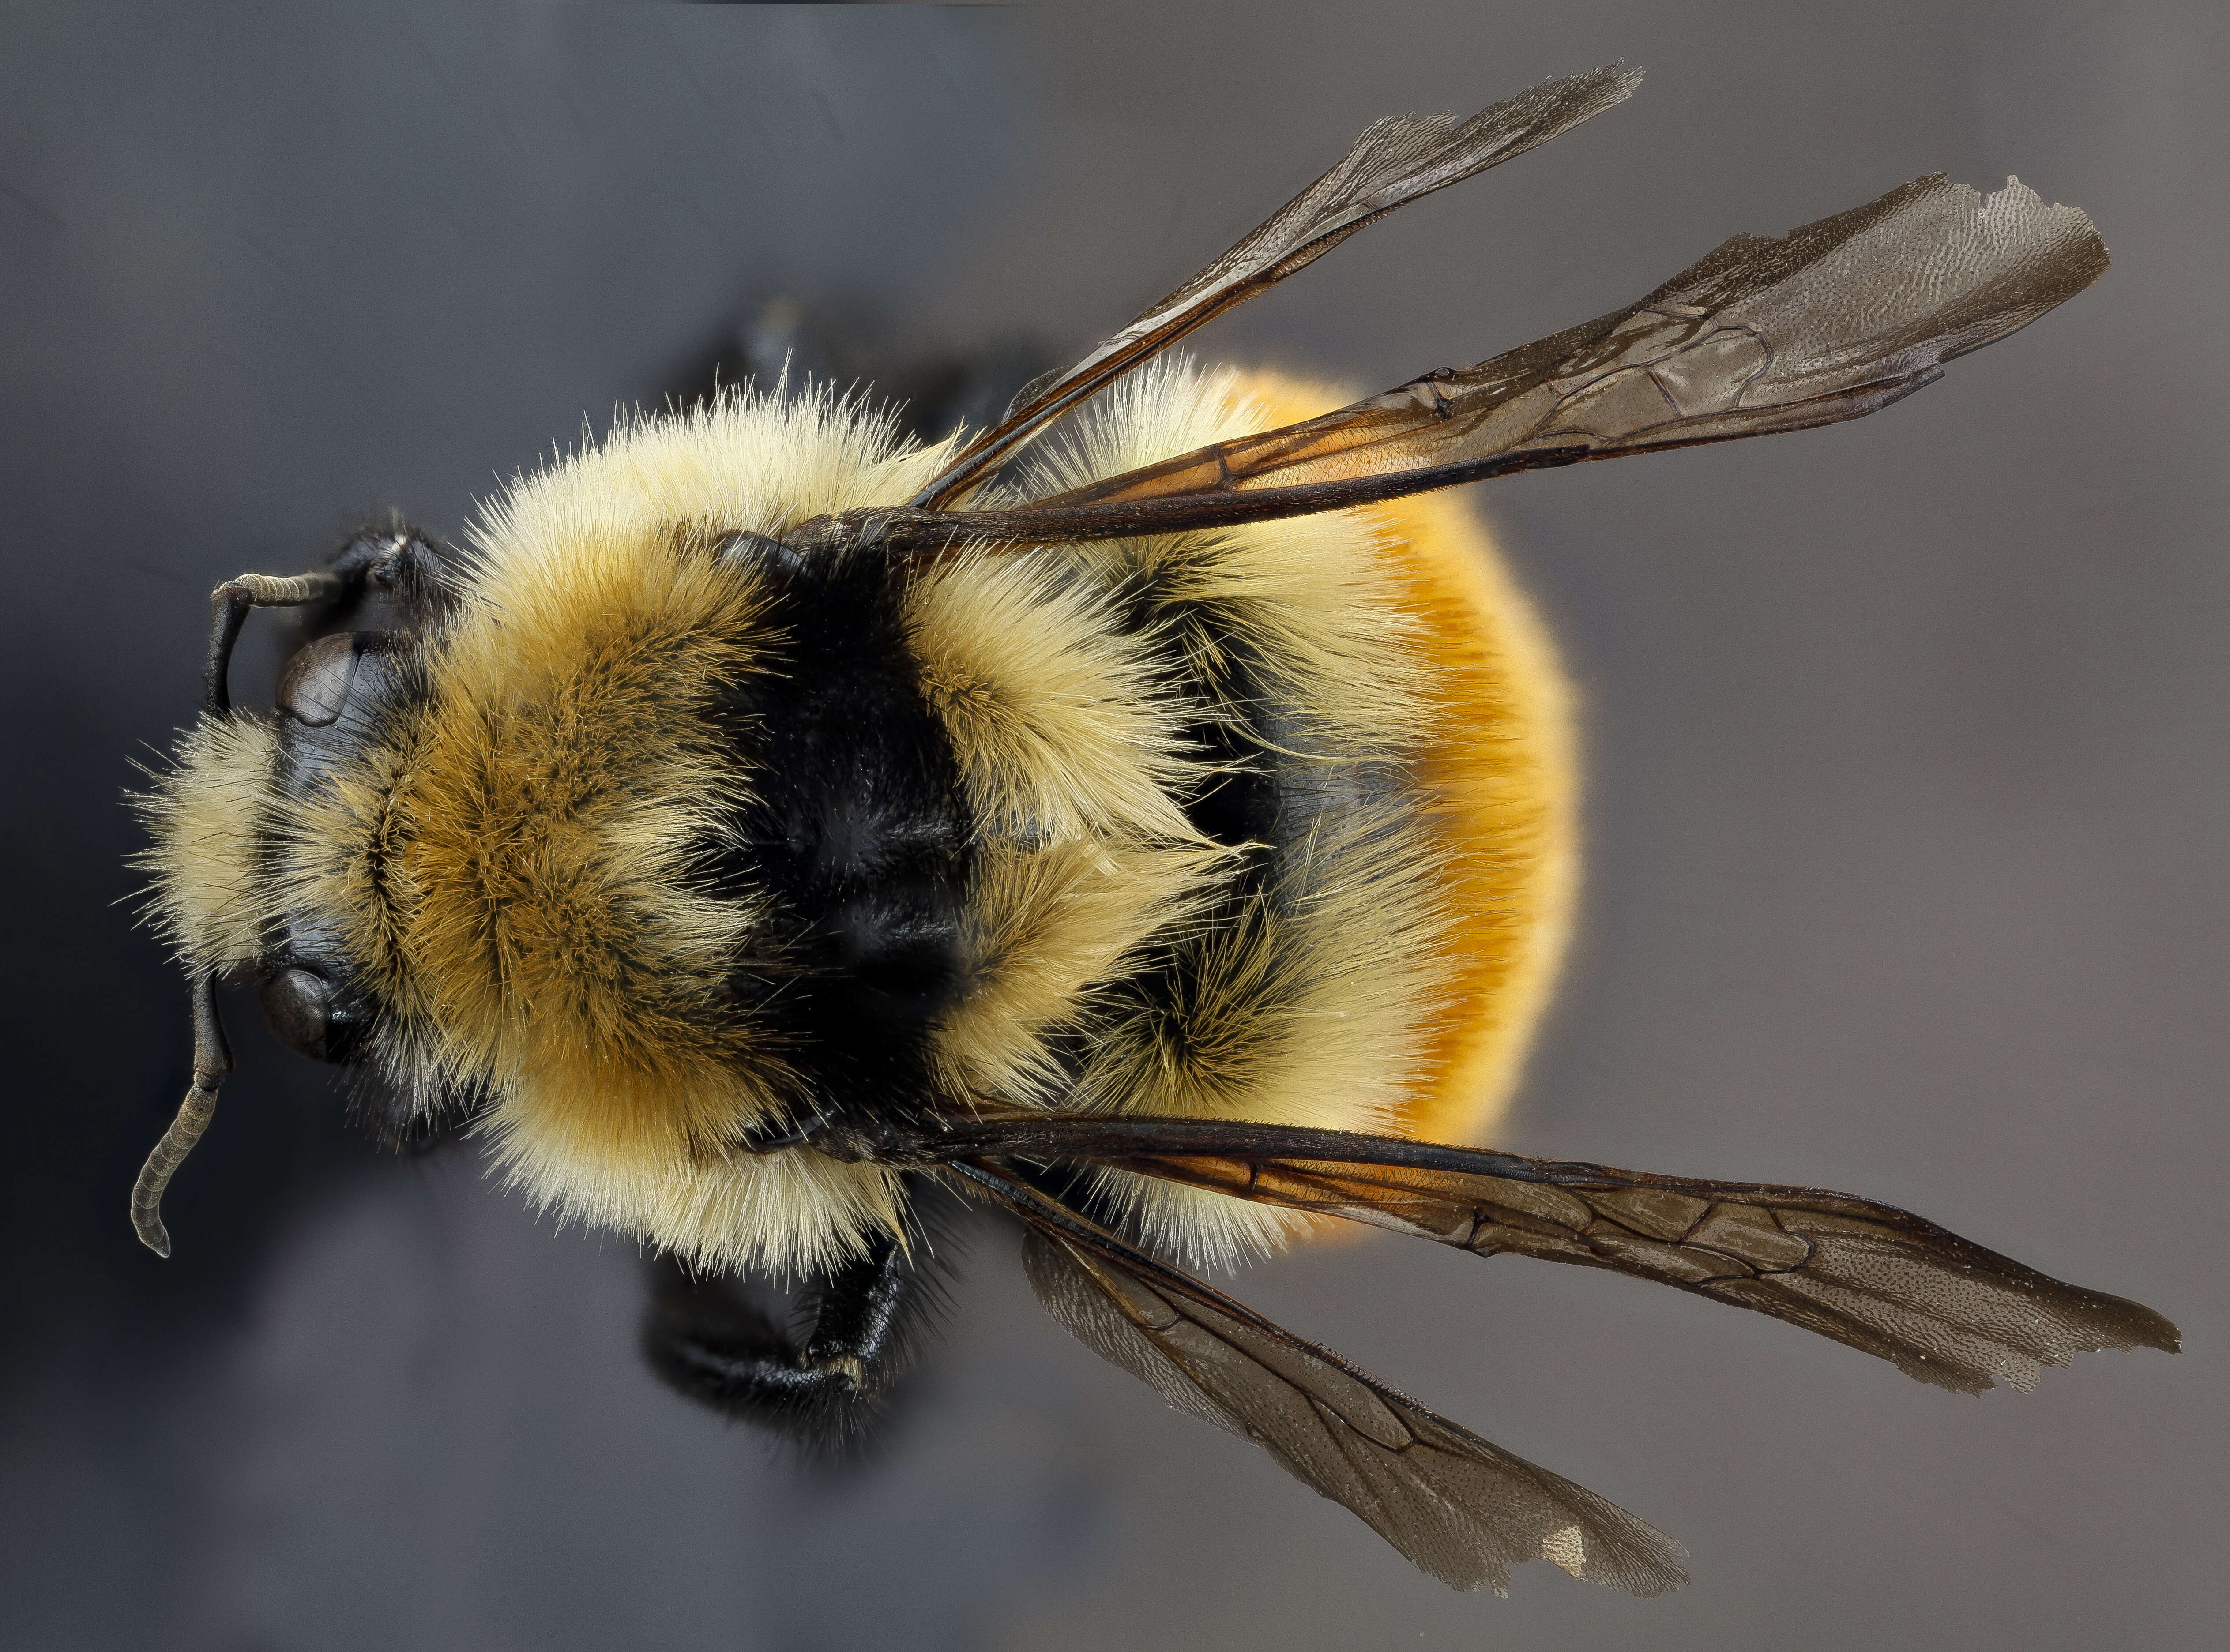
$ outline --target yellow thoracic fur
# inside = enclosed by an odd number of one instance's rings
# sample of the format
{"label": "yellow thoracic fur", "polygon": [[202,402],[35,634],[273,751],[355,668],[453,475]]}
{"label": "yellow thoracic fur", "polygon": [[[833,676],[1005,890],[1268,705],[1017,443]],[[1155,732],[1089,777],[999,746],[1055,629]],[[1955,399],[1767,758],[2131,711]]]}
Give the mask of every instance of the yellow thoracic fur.
{"label": "yellow thoracic fur", "polygon": [[[1444,494],[1376,509],[1148,540],[960,554],[911,586],[903,625],[923,694],[949,736],[976,840],[964,911],[965,991],[932,1033],[933,1083],[1018,1102],[1475,1138],[1499,1113],[1552,974],[1570,902],[1573,823],[1564,695],[1547,642],[1466,508]],[[727,397],[712,408],[624,422],[602,441],[512,485],[474,530],[459,616],[428,646],[423,691],[342,774],[300,798],[269,783],[269,734],[244,715],[203,724],[149,799],[158,912],[192,967],[221,970],[252,959],[258,926],[284,910],[332,924],[386,1008],[372,1059],[422,1103],[474,1096],[506,1173],[537,1203],[719,1266],[820,1270],[906,1216],[890,1173],[801,1150],[752,1156],[737,1139],[775,1104],[788,1054],[721,1000],[720,981],[751,949],[761,910],[749,894],[706,888],[705,848],[770,776],[740,771],[699,713],[715,694],[780,660],[751,562],[710,554],[721,537],[907,498],[944,466],[951,448],[906,446],[858,402],[815,395]],[[1021,492],[1053,492],[1331,405],[1331,392],[1162,362],[1118,384],[1025,466]],[[1278,1243],[1293,1219],[1272,1209],[1107,1173],[1108,1185],[1150,1239],[1202,1262],[1230,1261]],[[1231,730],[1246,768],[1275,769],[1283,804],[1278,848],[1208,841],[1184,806],[1227,778],[1196,736],[1207,725]]]}

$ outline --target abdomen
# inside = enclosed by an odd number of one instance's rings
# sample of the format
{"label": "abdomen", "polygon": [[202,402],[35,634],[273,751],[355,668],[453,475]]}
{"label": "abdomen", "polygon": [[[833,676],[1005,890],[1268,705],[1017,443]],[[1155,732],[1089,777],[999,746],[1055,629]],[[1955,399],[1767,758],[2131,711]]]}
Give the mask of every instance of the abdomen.
{"label": "abdomen", "polygon": [[[970,805],[1006,890],[980,889],[970,909],[985,926],[979,984],[941,1040],[958,1077],[980,1091],[1111,1111],[1261,1120],[1477,1142],[1498,1122],[1544,1003],[1569,921],[1575,827],[1569,696],[1544,630],[1465,505],[1446,493],[1378,508],[1195,534],[964,558],[918,606],[913,642],[931,696],[953,728]],[[1226,380],[1158,366],[1128,380],[1044,460],[1034,491],[1051,492],[1239,433],[1309,417],[1344,398],[1264,374]],[[1151,1237],[1208,1262],[1272,1245],[1294,1225],[1265,1208],[1109,1173],[1105,1190]]]}
{"label": "abdomen", "polygon": [[[1417,767],[1424,791],[1438,798],[1426,819],[1441,853],[1449,922],[1432,949],[1443,1010],[1428,1035],[1392,1129],[1423,1140],[1485,1145],[1501,1122],[1552,988],[1569,932],[1577,888],[1578,805],[1573,697],[1550,635],[1463,492],[1451,490],[1389,502],[1364,513],[1384,524],[1381,553],[1396,571],[1443,716],[1421,744]],[[1242,379],[1243,390],[1267,405],[1273,426],[1309,418],[1349,398],[1337,391],[1260,372]]]}

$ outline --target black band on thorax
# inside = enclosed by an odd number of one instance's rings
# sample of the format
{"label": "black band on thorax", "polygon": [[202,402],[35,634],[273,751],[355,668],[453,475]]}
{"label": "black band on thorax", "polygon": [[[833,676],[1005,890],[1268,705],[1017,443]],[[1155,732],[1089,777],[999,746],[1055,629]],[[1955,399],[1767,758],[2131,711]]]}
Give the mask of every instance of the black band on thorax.
{"label": "black band on thorax", "polygon": [[768,640],[759,669],[725,694],[716,714],[751,779],[752,801],[719,858],[727,892],[770,905],[761,940],[732,979],[738,1005],[777,1041],[782,1059],[802,1080],[807,1106],[912,1108],[928,1096],[930,1032],[964,987],[963,915],[972,862],[972,829],[949,735],[926,701],[905,635],[903,573],[885,558],[802,555],[751,536],[729,542],[720,554],[751,557],[763,575]]}

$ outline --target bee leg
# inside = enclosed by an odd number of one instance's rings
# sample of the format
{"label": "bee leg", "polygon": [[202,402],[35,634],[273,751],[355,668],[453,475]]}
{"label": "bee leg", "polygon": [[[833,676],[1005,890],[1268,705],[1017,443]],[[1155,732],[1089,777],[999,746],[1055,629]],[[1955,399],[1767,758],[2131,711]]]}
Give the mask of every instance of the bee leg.
{"label": "bee leg", "polygon": [[293,647],[324,635],[350,628],[370,598],[383,598],[395,625],[416,630],[441,619],[454,606],[454,597],[441,573],[440,558],[425,536],[399,521],[353,537],[329,558],[326,568],[293,576],[247,573],[219,584],[212,593],[212,624],[203,675],[203,711],[212,717],[229,711],[229,670],[235,646],[249,611],[261,607],[300,610]]}
{"label": "bee leg", "polygon": [[705,350],[702,368],[669,386],[667,397],[678,408],[710,402],[723,392],[754,383],[764,392],[781,382],[863,386],[889,404],[903,433],[925,442],[943,440],[960,423],[979,429],[998,423],[1015,391],[1048,369],[1065,365],[1040,342],[1022,333],[996,334],[971,350],[924,354],[895,348],[874,318],[802,303],[786,293],[769,293]]}
{"label": "bee leg", "polygon": [[643,1330],[643,1353],[654,1371],[674,1389],[716,1410],[818,1447],[841,1446],[863,1434],[874,1420],[893,1384],[906,1367],[938,1295],[935,1278],[886,1234],[872,1242],[867,1255],[812,1280],[799,1295],[813,1321],[802,1347],[786,1328],[744,1295],[734,1280],[694,1280],[673,1263],[661,1263]]}

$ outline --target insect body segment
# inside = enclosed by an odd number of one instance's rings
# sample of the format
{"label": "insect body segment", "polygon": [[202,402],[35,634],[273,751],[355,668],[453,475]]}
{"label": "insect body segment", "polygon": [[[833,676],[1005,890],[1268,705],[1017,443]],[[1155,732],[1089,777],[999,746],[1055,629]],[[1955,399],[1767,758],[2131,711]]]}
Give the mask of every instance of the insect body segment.
{"label": "insect body segment", "polygon": [[153,913],[193,976],[194,1078],[179,1112],[136,1181],[131,1206],[135,1231],[158,1255],[171,1252],[158,1206],[170,1179],[208,1126],[233,1061],[216,1002],[216,977],[219,972],[255,966],[267,1017],[286,1043],[319,1059],[345,1059],[357,1051],[367,1016],[357,974],[338,936],[306,918],[280,865],[298,828],[289,801],[317,786],[338,755],[364,742],[381,722],[397,683],[377,667],[358,669],[363,650],[383,651],[386,635],[326,634],[298,652],[281,681],[279,712],[267,719],[235,714],[228,682],[231,652],[248,610],[258,606],[306,608],[326,624],[345,624],[372,597],[386,595],[404,625],[425,623],[446,602],[428,547],[407,531],[360,537],[340,549],[329,569],[292,579],[247,574],[216,588],[200,721],[182,744],[178,767],[139,802],[156,844],[137,864],[155,874]]}
{"label": "insect body segment", "polygon": [[[229,1071],[216,985],[252,975],[274,1030],[300,1052],[366,1069],[395,1099],[395,1124],[469,1115],[535,1204],[646,1240],[667,1257],[645,1349],[667,1382],[712,1405],[809,1438],[845,1437],[874,1411],[919,1337],[937,1263],[920,1198],[938,1186],[990,1202],[1025,1224],[1032,1284],[1065,1326],[1183,1407],[1252,1439],[1444,1581],[1474,1587],[1531,1557],[1640,1594],[1679,1583],[1677,1545],[1597,1497],[1494,1447],[1258,1316],[1164,1257],[1215,1265],[1262,1253],[1320,1217],[1627,1273],[1789,1321],[1970,1392],[2098,1347],[2175,1347],[2175,1327],[2138,1305],[2053,1280],[1898,1210],[1819,1190],[1679,1180],[1422,1143],[1482,1131],[1513,1078],[1561,948],[1572,880],[1571,768],[1554,654],[1461,509],[1431,490],[1508,471],[1829,423],[1882,408],[2083,288],[2106,262],[2089,222],[2014,184],[1986,199],[1933,177],[1774,241],[1739,235],[1634,305],[1492,359],[1311,417],[1328,393],[1201,371],[1158,352],[1389,209],[1540,143],[1628,95],[1635,78],[1613,67],[1540,86],[1468,121],[1387,121],[1261,229],[1074,365],[1027,385],[992,430],[923,445],[854,398],[778,388],[622,424],[584,451],[512,483],[452,561],[402,528],[352,539],[325,571],[219,588],[203,715],[147,798],[156,911],[194,982],[195,1086],[132,1193],[134,1225],[166,1255],[158,1201]],[[308,620],[269,712],[232,705],[225,671],[248,607],[293,604]],[[753,1270],[805,1280],[810,1326],[790,1334],[732,1287]]]}

